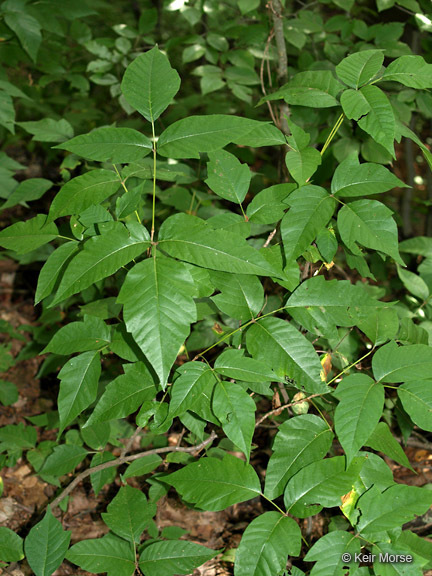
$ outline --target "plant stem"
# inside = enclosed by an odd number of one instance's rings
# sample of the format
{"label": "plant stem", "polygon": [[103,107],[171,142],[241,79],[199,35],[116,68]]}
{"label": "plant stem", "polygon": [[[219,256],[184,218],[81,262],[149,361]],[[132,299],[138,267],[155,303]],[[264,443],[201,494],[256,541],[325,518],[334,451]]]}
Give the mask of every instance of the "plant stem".
{"label": "plant stem", "polygon": [[323,156],[326,150],[329,146],[332,140],[343,122],[345,116],[343,112],[336,122],[331,131],[321,151],[321,156]]}
{"label": "plant stem", "polygon": [[67,486],[64,491],[51,502],[51,509],[57,507],[64,498],[69,495],[80,482],[92,474],[114,466],[118,466],[125,463],[133,461],[145,456],[156,454],[175,452],[182,452],[189,453],[198,452],[211,443],[217,436],[214,430],[207,439],[199,444],[186,448],[176,446],[159,448],[145,451],[135,454],[123,457],[121,456],[115,459],[87,469],[81,473]]}

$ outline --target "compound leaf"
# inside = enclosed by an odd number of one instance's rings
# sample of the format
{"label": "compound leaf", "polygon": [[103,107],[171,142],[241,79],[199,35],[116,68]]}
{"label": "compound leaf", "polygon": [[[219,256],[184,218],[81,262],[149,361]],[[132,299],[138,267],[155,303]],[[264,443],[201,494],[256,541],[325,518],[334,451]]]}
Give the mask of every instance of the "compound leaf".
{"label": "compound leaf", "polygon": [[114,171],[102,169],[97,169],[76,177],[65,184],[59,191],[51,204],[48,221],[52,221],[62,216],[77,214],[92,206],[102,202],[117,191],[121,185],[120,179]]}
{"label": "compound leaf", "polygon": [[385,93],[376,86],[372,85],[367,85],[360,89],[362,94],[369,104],[371,108],[370,112],[365,116],[360,119],[358,123],[360,127],[372,137],[374,141],[381,145],[395,158],[394,146],[395,132],[395,119],[392,106]]}
{"label": "compound leaf", "polygon": [[422,344],[418,344],[406,346],[399,346],[394,342],[390,342],[378,350],[374,355],[372,361],[372,365],[374,376],[376,380],[388,383],[394,383],[417,380],[428,380],[432,371],[432,350],[429,346]]}
{"label": "compound leaf", "polygon": [[118,302],[123,304],[123,311],[126,327],[153,367],[160,380],[161,386],[165,388],[170,370],[176,359],[180,348],[190,333],[190,324],[196,320],[196,308],[193,298],[195,291],[193,279],[186,266],[182,263],[165,257],[156,251],[154,257],[137,264],[128,272],[118,297]]}
{"label": "compound leaf", "polygon": [[91,539],[83,540],[73,545],[66,555],[66,559],[83,569],[95,573],[107,573],[107,576],[132,576],[135,572],[135,554],[131,543],[124,540],[110,533],[99,539]]}
{"label": "compound leaf", "polygon": [[342,60],[336,67],[337,76],[346,84],[352,88],[357,89],[365,84],[375,77],[380,70],[384,59],[384,52],[381,50],[367,50],[352,54]]}
{"label": "compound leaf", "polygon": [[58,401],[58,408],[60,420],[59,435],[80,414],[96,399],[98,383],[101,371],[99,352],[95,351],[89,351],[72,358],[63,367],[57,376],[61,380]]}
{"label": "compound leaf", "polygon": [[172,256],[193,264],[206,268],[238,274],[248,274],[268,276],[276,275],[280,273],[277,269],[270,265],[266,259],[256,250],[249,245],[243,238],[236,234],[225,230],[214,229],[204,221],[194,216],[179,213],[168,218],[161,227],[159,235],[159,247]]}
{"label": "compound leaf", "polygon": [[208,177],[205,181],[209,188],[219,196],[227,200],[241,204],[243,201],[248,191],[251,178],[251,174],[247,164],[241,164],[239,160],[233,155],[223,150],[219,150],[209,154],[210,161],[207,164]]}
{"label": "compound leaf", "polygon": [[254,401],[240,385],[229,382],[220,381],[216,384],[213,395],[212,406],[214,413],[221,423],[223,430],[227,436],[245,455],[249,462],[252,439],[255,427],[255,414],[256,406]]}
{"label": "compound leaf", "polygon": [[432,382],[429,380],[413,381],[407,382],[398,388],[398,395],[404,408],[415,424],[424,430],[432,431]]}
{"label": "compound leaf", "polygon": [[132,487],[128,485],[124,485],[119,490],[114,498],[107,507],[107,512],[102,514],[103,521],[114,533],[130,542],[140,543],[140,536],[156,512],[156,509],[154,505],[149,504],[145,495],[141,490]]}
{"label": "compound leaf", "polygon": [[332,443],[333,433],[324,420],[314,415],[304,414],[283,422],[279,428],[273,444],[273,453],[269,461],[267,469],[264,495],[273,500],[282,494],[289,479],[301,469],[312,462],[322,459],[327,453]]}
{"label": "compound leaf", "polygon": [[359,254],[357,243],[365,247],[382,252],[390,256],[404,267],[405,265],[399,254],[397,227],[392,215],[391,210],[381,203],[375,200],[357,200],[343,206],[338,215],[338,227],[342,240],[349,250],[355,254]]}
{"label": "compound leaf", "polygon": [[85,289],[94,283],[113,274],[145,251],[150,244],[147,230],[137,223],[133,228],[130,223],[127,230],[121,223],[116,223],[115,227],[100,235],[92,237],[85,242],[82,249],[68,263],[51,306],[55,305],[70,296]]}
{"label": "compound leaf", "polygon": [[274,511],[270,511],[263,514],[254,519],[246,529],[236,553],[236,557],[234,570],[235,576],[273,576],[280,573],[285,568],[288,555],[299,556],[301,547],[301,533],[298,524],[291,518]]}
{"label": "compound leaf", "polygon": [[26,221],[22,222],[18,222],[0,231],[0,246],[14,251],[20,254],[25,254],[34,250],[46,244],[55,238],[58,234],[57,226],[52,222],[47,224],[47,217],[43,214],[38,214],[37,216]]}
{"label": "compound leaf", "polygon": [[364,374],[353,374],[343,379],[338,386],[335,394],[339,401],[335,414],[335,430],[338,438],[346,454],[348,467],[360,448],[361,448],[371,435],[379,421],[382,414],[384,403],[384,387]]}
{"label": "compound leaf", "polygon": [[90,160],[102,162],[121,163],[126,163],[140,160],[152,150],[152,141],[144,135],[133,129],[129,128],[107,127],[102,127],[96,129],[89,133],[77,136],[55,147],[59,149],[66,150]]}
{"label": "compound leaf", "polygon": [[124,374],[119,376],[109,383],[97,404],[91,416],[83,428],[97,423],[125,417],[137,410],[142,403],[147,400],[153,400],[156,395],[156,387],[152,376],[146,366],[141,362],[136,362],[133,364],[127,364],[123,366]]}
{"label": "compound leaf", "polygon": [[48,506],[43,520],[33,527],[30,531],[25,540],[24,547],[27,560],[29,564],[36,576],[51,576],[61,564],[68,549],[71,536],[71,531],[63,531],[62,524],[53,516],[50,506]]}
{"label": "compound leaf", "polygon": [[391,62],[385,71],[381,79],[387,81],[396,81],[408,87],[420,89],[428,89],[432,88],[432,64],[426,63],[422,56],[416,55],[404,55]]}
{"label": "compound leaf", "polygon": [[359,164],[357,158],[347,157],[336,169],[334,173],[331,185],[331,190],[334,195],[338,197],[348,197],[365,196],[382,193],[397,187],[408,187],[385,167],[379,164],[369,163]]}
{"label": "compound leaf", "polygon": [[222,510],[234,504],[246,501],[259,496],[261,491],[259,479],[253,467],[238,458],[227,453],[222,460],[210,457],[201,458],[199,461],[192,463],[173,473],[163,477],[163,482],[173,486],[185,501],[192,503],[204,510],[217,511]]}
{"label": "compound leaf", "polygon": [[281,232],[285,254],[287,261],[298,258],[309,246],[316,237],[319,231],[325,226],[332,216],[335,208],[335,201],[323,188],[311,185],[307,185],[300,188],[290,194],[287,201],[291,207],[287,213],[283,218],[281,224]]}
{"label": "compound leaf", "polygon": [[165,111],[180,88],[180,78],[178,74],[171,66],[168,59],[158,48],[154,47],[147,52],[138,56],[126,69],[121,85],[122,91],[127,101],[132,107],[143,115],[146,120],[153,123]]}
{"label": "compound leaf", "polygon": [[311,343],[293,326],[288,322],[281,319],[268,317],[252,325],[249,329],[246,337],[247,347],[252,356],[268,365],[279,376],[293,379],[297,387],[303,387],[309,392],[315,393],[326,392],[326,385],[321,381],[320,374],[322,368],[317,355]]}
{"label": "compound leaf", "polygon": [[190,574],[197,568],[215,556],[219,552],[192,542],[182,540],[178,541],[163,541],[153,543],[146,547],[141,555],[139,564],[140,568],[146,576],[172,576],[172,574],[181,575]]}

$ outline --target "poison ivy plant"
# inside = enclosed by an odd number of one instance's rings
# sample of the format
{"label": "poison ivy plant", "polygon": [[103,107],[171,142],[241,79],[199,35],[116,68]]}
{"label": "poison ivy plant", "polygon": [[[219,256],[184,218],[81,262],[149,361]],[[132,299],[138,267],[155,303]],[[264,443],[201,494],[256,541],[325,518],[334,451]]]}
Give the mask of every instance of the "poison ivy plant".
{"label": "poison ivy plant", "polygon": [[[56,487],[54,499],[21,535],[1,527],[0,563],[27,561],[36,576],[53,574],[64,560],[91,573],[150,576],[187,574],[224,552],[235,576],[290,574],[400,574],[400,563],[360,565],[354,558],[361,553],[411,556],[406,574],[418,574],[431,567],[430,545],[405,526],[432,505],[432,491],[394,481],[390,461],[414,470],[403,448],[413,432],[424,439],[431,430],[431,345],[432,245],[428,237],[399,241],[395,195],[410,189],[399,177],[400,139],[413,140],[432,167],[430,152],[412,121],[414,110],[427,111],[432,83],[429,37],[422,37],[425,59],[401,40],[405,25],[418,34],[431,25],[426,6],[413,2],[360,3],[322,0],[312,5],[272,0],[267,14],[260,2],[198,2],[159,4],[145,2],[106,31],[90,24],[107,14],[118,16],[118,8],[66,3],[55,16],[52,2],[6,2],[0,6],[8,44],[0,47],[0,57],[24,62],[40,75],[38,90],[0,78],[1,124],[9,133],[22,129],[34,137],[28,149],[41,151],[59,168],[55,178],[13,178],[24,166],[5,154],[0,157],[6,227],[0,233],[0,245],[20,264],[43,262],[34,298],[41,316],[22,355],[48,354],[40,369],[41,378],[56,371],[59,383],[56,410],[0,429],[0,460],[7,467],[24,457],[42,479]],[[218,550],[157,528],[158,502],[170,491],[195,510],[218,512],[247,501],[254,509],[236,550]],[[106,530],[104,537],[77,541],[63,528],[56,508],[65,510],[77,484],[89,476],[94,494],[116,494],[100,511]],[[377,12],[400,8],[414,14],[408,22],[372,23]],[[64,95],[43,98],[44,86],[61,86],[65,79],[73,89],[70,105]],[[321,513],[324,536],[311,538],[303,520]],[[18,395],[15,385],[1,381],[0,402],[13,407]],[[74,65],[58,37],[73,41]],[[85,96],[90,111],[77,113]],[[3,365],[7,369],[11,361],[5,346]],[[38,441],[37,428],[52,432]]]}

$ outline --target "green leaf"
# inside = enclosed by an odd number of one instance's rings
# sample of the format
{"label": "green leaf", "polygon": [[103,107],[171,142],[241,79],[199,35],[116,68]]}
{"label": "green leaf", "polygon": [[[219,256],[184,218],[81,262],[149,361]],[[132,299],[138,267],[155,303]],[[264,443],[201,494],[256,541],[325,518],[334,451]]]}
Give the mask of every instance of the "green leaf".
{"label": "green leaf", "polygon": [[86,450],[80,446],[71,444],[61,444],[63,445],[56,446],[51,454],[47,458],[42,468],[39,472],[45,475],[51,475],[58,477],[73,471],[82,461],[88,454]]}
{"label": "green leaf", "polygon": [[279,221],[283,216],[288,206],[283,202],[287,197],[295,188],[295,184],[289,184],[283,183],[261,190],[252,200],[248,205],[246,212],[248,217],[251,222],[262,224],[272,224]]}
{"label": "green leaf", "polygon": [[140,542],[140,536],[156,512],[156,507],[148,503],[146,495],[139,489],[126,485],[121,487],[114,498],[107,507],[107,512],[102,514],[103,521],[114,533],[128,541],[138,543]]}
{"label": "green leaf", "polygon": [[432,543],[429,541],[408,530],[403,530],[396,541],[396,545],[400,545],[405,549],[409,549],[413,553],[416,563],[420,564],[420,566],[430,569],[432,564]]}
{"label": "green leaf", "polygon": [[395,554],[396,556],[402,555],[407,557],[411,550],[403,545],[401,546],[394,542],[386,541],[388,542],[380,542],[373,546],[371,551],[374,556],[373,565],[374,574],[378,576],[422,576],[426,573],[421,569],[422,564],[418,561],[418,557],[410,553],[412,559],[410,563],[401,563],[398,558],[393,561]]}
{"label": "green leaf", "polygon": [[162,541],[153,543],[146,547],[140,557],[139,565],[141,569],[146,576],[171,576],[175,573],[177,575],[184,575],[192,573],[197,568],[215,556],[219,552],[192,542],[182,540],[180,541]]}
{"label": "green leaf", "polygon": [[376,86],[368,85],[360,89],[362,94],[369,104],[371,108],[370,112],[359,120],[358,125],[374,139],[374,141],[381,145],[395,158],[394,146],[395,132],[395,119],[392,107],[385,93]]}
{"label": "green leaf", "polygon": [[[256,137],[253,131],[267,124],[238,116],[215,114],[202,116],[191,116],[178,121],[172,124],[160,135],[157,146],[158,154],[173,158],[199,158],[202,152],[211,152],[223,148],[231,142],[237,142],[241,138],[246,142],[251,141],[250,146],[257,143],[252,140]],[[263,145],[260,141],[258,145]]]}
{"label": "green leaf", "polygon": [[267,317],[254,324],[248,329],[246,339],[248,350],[252,356],[268,365],[280,377],[287,377],[294,380],[297,387],[304,387],[308,392],[317,393],[325,393],[327,389],[320,377],[321,367],[318,357],[311,343],[293,326],[288,322],[278,318]]}
{"label": "green leaf", "polygon": [[35,447],[37,439],[37,434],[36,429],[32,426],[25,426],[22,422],[17,425],[7,425],[0,428],[0,452],[10,448],[22,450]]}
{"label": "green leaf", "polygon": [[121,224],[117,222],[116,227],[101,235],[92,237],[85,242],[81,251],[74,255],[68,263],[51,306],[55,305],[70,296],[85,289],[100,280],[112,275],[146,250],[150,244],[147,230],[142,225],[129,224],[127,229]]}
{"label": "green leaf", "polygon": [[35,297],[35,304],[37,304],[43,299],[50,295],[54,288],[65,266],[69,260],[78,250],[78,242],[68,242],[58,247],[54,252],[51,253],[40,272]]}
{"label": "green leaf", "polygon": [[405,453],[400,445],[393,435],[388,425],[384,422],[379,422],[375,429],[366,442],[365,445],[370,447],[374,450],[381,452],[398,463],[410,469],[414,472]]}
{"label": "green leaf", "polygon": [[314,462],[304,467],[289,480],[284,493],[284,501],[287,511],[298,517],[303,518],[316,514],[324,507],[335,507],[341,505],[341,497],[349,492],[352,488],[353,483],[357,480],[364,458],[356,458],[354,462],[349,469],[345,470],[345,457],[339,456]]}
{"label": "green leaf", "polygon": [[177,371],[180,375],[175,381],[171,389],[170,411],[169,412],[171,418],[181,415],[189,410],[194,411],[195,406],[199,403],[200,398],[203,393],[209,393],[213,388],[217,380],[212,369],[207,364],[200,362],[188,362],[179,367]]}
{"label": "green leaf", "polygon": [[90,351],[79,355],[69,360],[63,367],[57,376],[61,380],[58,401],[58,410],[60,419],[59,436],[69,424],[91,404],[95,401],[97,394],[98,383],[101,372],[101,367],[99,353],[94,351]]}
{"label": "green leaf", "polygon": [[158,467],[162,462],[162,458],[157,454],[149,454],[138,459],[130,463],[126,471],[122,476],[123,479],[140,476],[147,475]]}
{"label": "green leaf", "polygon": [[264,291],[261,282],[256,276],[240,274],[232,274],[221,272],[211,271],[210,275],[212,282],[219,293],[211,298],[221,312],[244,323],[257,316],[264,304]]}
{"label": "green leaf", "polygon": [[379,346],[392,339],[395,337],[399,329],[399,318],[395,309],[391,308],[381,308],[373,312],[371,311],[368,316],[361,318],[357,325],[362,332],[372,341],[375,346]]}
{"label": "green leaf", "polygon": [[304,281],[287,300],[286,309],[299,323],[311,331],[325,331],[328,326],[352,326],[357,324],[361,319],[369,317],[379,307],[387,305],[375,299],[369,293],[362,285],[353,285],[349,281],[327,280],[322,276],[317,276]]}
{"label": "green leaf", "polygon": [[398,395],[404,408],[415,424],[424,430],[432,431],[432,384],[430,380],[424,380],[422,381],[412,381],[405,383],[398,388]]}
{"label": "green leaf", "polygon": [[399,266],[397,268],[398,275],[405,287],[410,293],[419,298],[423,301],[427,300],[430,294],[428,286],[424,280],[418,275],[414,273],[404,269]]}
{"label": "green leaf", "polygon": [[7,130],[13,134],[15,133],[15,129],[14,125],[15,121],[15,110],[12,98],[4,91],[0,90],[0,125],[5,127]]}
{"label": "green leaf", "polygon": [[5,406],[11,405],[18,401],[19,396],[17,387],[14,383],[0,379],[0,402]]}
{"label": "green leaf", "polygon": [[343,88],[342,84],[334,78],[333,74],[328,70],[314,70],[297,73],[288,83],[283,86],[276,92],[265,97],[260,100],[259,104],[272,100],[283,99],[287,104],[319,108],[325,108],[339,105],[336,97]]}
{"label": "green leaf", "polygon": [[177,357],[180,348],[190,333],[190,324],[196,321],[196,307],[193,299],[195,288],[192,277],[184,264],[155,253],[154,257],[137,264],[128,272],[118,297],[118,302],[123,304],[123,314],[127,329],[131,334],[153,367],[160,380],[161,386],[165,389],[171,368]]}
{"label": "green leaf", "polygon": [[[40,45],[42,40],[41,31],[41,26],[38,21],[28,13],[18,10],[8,11],[4,14],[5,22],[9,28],[15,32],[23,48],[34,62],[36,61]],[[9,3],[8,8],[10,8],[11,3]]]}
{"label": "green leaf", "polygon": [[286,154],[285,161],[287,167],[291,175],[300,186],[304,186],[316,171],[322,160],[320,152],[314,148],[309,147],[298,151],[296,150],[290,151]]}
{"label": "green leaf", "polygon": [[263,256],[238,235],[227,231],[214,229],[204,221],[194,216],[179,213],[167,218],[161,227],[159,234],[159,247],[171,256],[206,268],[239,274],[248,274],[268,276],[277,276],[280,272],[271,266]]}
{"label": "green leaf", "polygon": [[338,215],[338,227],[341,238],[347,248],[357,255],[361,254],[357,245],[357,243],[367,248],[380,251],[392,257],[397,262],[403,266],[405,265],[399,254],[398,247],[398,236],[397,227],[392,215],[392,211],[383,204],[375,200],[357,200],[343,206]]}
{"label": "green leaf", "polygon": [[374,538],[374,534],[382,532],[396,528],[410,521],[417,515],[421,515],[427,512],[432,503],[432,492],[428,490],[419,487],[396,484],[388,488],[382,493],[374,486],[361,496],[358,502],[358,507],[361,513],[357,527],[358,531],[366,538]]}
{"label": "green leaf", "polygon": [[202,458],[198,461],[190,464],[175,472],[163,477],[163,482],[173,486],[185,501],[191,503],[204,510],[217,511],[222,510],[234,504],[246,501],[257,497],[261,492],[259,479],[254,469],[249,464],[227,453],[222,460],[210,457]]}
{"label": "green leaf", "polygon": [[[304,559],[308,562],[317,562],[310,573],[316,576],[333,576],[347,573],[345,566],[349,566],[353,571],[353,575],[356,571],[356,567],[354,561],[355,554],[360,553],[361,547],[359,539],[355,536],[348,532],[340,530],[335,530],[324,535],[309,549]],[[349,554],[353,560],[348,562],[343,560],[345,554]]]}
{"label": "green leaf", "polygon": [[10,529],[6,527],[0,527],[0,561],[7,562],[18,562],[24,558],[23,545],[23,541],[21,537]]}
{"label": "green leaf", "polygon": [[318,233],[328,222],[332,216],[335,208],[335,201],[323,188],[316,186],[308,185],[302,187],[290,194],[288,200],[291,207],[282,220],[281,225],[281,234],[284,246],[285,254],[287,261],[298,258],[313,241]]}
{"label": "green leaf", "polygon": [[385,192],[397,187],[403,188],[408,186],[398,179],[395,175],[382,165],[370,163],[366,163],[360,164],[357,158],[347,157],[336,169],[334,173],[331,185],[331,190],[334,195],[338,197],[349,197],[366,196]]}
{"label": "green leaf", "polygon": [[69,546],[71,535],[71,531],[63,531],[62,524],[53,516],[50,506],[48,506],[43,520],[32,528],[26,538],[24,545],[26,557],[29,564],[36,576],[51,576],[62,563]]}
{"label": "green leaf", "polygon": [[[110,467],[96,472],[90,475],[90,479],[92,487],[96,496],[97,496],[104,486],[113,482],[116,476],[117,471],[115,466]],[[93,457],[91,461],[91,468],[101,464],[114,460],[115,456],[110,452],[97,452]]]}
{"label": "green leaf", "polygon": [[33,135],[32,141],[47,142],[63,142],[74,137],[74,130],[68,121],[64,119],[56,120],[49,118],[44,118],[38,121],[19,122],[18,125],[26,131]]}
{"label": "green leaf", "polygon": [[239,160],[233,155],[223,150],[220,150],[209,154],[210,162],[207,163],[208,178],[205,181],[209,188],[219,196],[227,200],[241,204],[243,201],[248,191],[251,178],[251,174],[247,164],[241,164]]}
{"label": "green leaf", "polygon": [[335,413],[335,430],[338,438],[346,454],[348,467],[358,451],[366,442],[377,425],[382,414],[384,403],[384,387],[364,374],[353,374],[343,379],[336,389],[335,395],[339,400]]}
{"label": "green leaf", "polygon": [[45,193],[48,190],[52,187],[53,183],[49,180],[41,178],[31,178],[20,183],[10,196],[8,197],[6,202],[1,207],[1,209],[10,208],[22,202],[28,202],[36,200],[42,197]]}
{"label": "green leaf", "polygon": [[26,221],[20,221],[0,231],[0,246],[14,251],[20,254],[25,254],[34,250],[46,244],[58,236],[58,229],[54,223],[46,224],[47,218],[45,214],[40,214]]}
{"label": "green leaf", "polygon": [[324,420],[314,415],[304,414],[295,417],[283,422],[279,428],[273,444],[273,453],[268,464],[265,483],[265,496],[273,500],[282,494],[289,479],[300,470],[309,464],[322,459],[327,453],[332,443],[333,433]]}
{"label": "green leaf", "polygon": [[61,355],[65,355],[92,350],[99,350],[110,343],[110,329],[102,319],[90,316],[85,316],[83,322],[72,322],[60,328],[54,335],[42,353],[44,354],[50,352]]}
{"label": "green leaf", "polygon": [[59,191],[51,204],[48,221],[52,221],[62,216],[81,213],[91,206],[99,204],[117,191],[121,185],[120,179],[114,171],[102,169],[96,169],[76,177],[65,184]]}
{"label": "green leaf", "polygon": [[153,400],[156,395],[156,389],[153,378],[145,365],[139,361],[135,363],[123,365],[124,374],[119,376],[109,383],[97,404],[91,416],[83,428],[93,425],[97,423],[126,417],[138,409],[138,408],[145,400]]}
{"label": "green leaf", "polygon": [[110,533],[101,538],[82,540],[71,547],[66,556],[67,560],[92,573],[107,573],[107,576],[132,576],[135,572],[135,555],[131,543],[117,537]]}
{"label": "green leaf", "polygon": [[273,576],[282,572],[286,565],[288,555],[299,556],[301,547],[301,535],[300,528],[294,520],[275,511],[270,511],[260,515],[252,521],[246,529],[236,553],[235,566],[235,576]]}
{"label": "green leaf", "polygon": [[343,110],[346,117],[350,119],[357,121],[363,116],[370,112],[371,108],[369,103],[364,96],[361,91],[350,89],[346,89],[342,94],[340,99]]}
{"label": "green leaf", "polygon": [[249,357],[244,357],[244,350],[229,348],[219,355],[215,362],[214,367],[216,372],[226,377],[245,382],[257,382],[274,381],[284,382],[285,380],[279,377],[264,363]]}
{"label": "green leaf", "polygon": [[156,46],[155,47],[147,52],[138,56],[126,69],[121,85],[123,94],[129,104],[150,122],[157,120],[170,104],[180,88],[180,78],[178,74],[171,66],[168,59]]}
{"label": "green leaf", "polygon": [[150,139],[136,130],[129,128],[103,127],[98,128],[87,134],[77,136],[66,142],[56,146],[55,148],[69,151],[87,159],[101,162],[122,163],[132,162],[140,160],[152,150],[152,143]]}
{"label": "green leaf", "polygon": [[235,383],[219,381],[216,385],[213,395],[212,404],[213,411],[221,423],[223,430],[227,436],[245,455],[248,463],[249,462],[252,439],[255,428],[255,414],[256,406],[254,401],[248,394],[245,389]]}
{"label": "green leaf", "polygon": [[400,252],[423,256],[428,258],[432,258],[432,238],[421,236],[416,237],[405,240],[400,243]]}
{"label": "green leaf", "polygon": [[417,380],[428,380],[432,371],[432,350],[429,346],[421,344],[406,346],[398,346],[395,342],[392,342],[380,348],[374,355],[372,361],[372,366],[375,379],[386,383],[394,383]]}
{"label": "green leaf", "polygon": [[363,86],[373,79],[381,69],[384,58],[384,52],[381,50],[366,50],[357,53],[351,54],[340,62],[336,67],[336,72],[338,77],[349,86],[357,90],[359,87]]}
{"label": "green leaf", "polygon": [[240,135],[234,135],[232,142],[238,146],[242,146],[257,147],[282,145],[286,144],[286,139],[283,133],[273,125],[268,123],[249,120],[249,122],[254,122],[251,129]]}
{"label": "green leaf", "polygon": [[425,89],[432,88],[432,64],[427,64],[422,56],[414,55],[404,55],[391,62],[385,71],[381,79],[387,81],[396,81],[408,87],[419,89]]}

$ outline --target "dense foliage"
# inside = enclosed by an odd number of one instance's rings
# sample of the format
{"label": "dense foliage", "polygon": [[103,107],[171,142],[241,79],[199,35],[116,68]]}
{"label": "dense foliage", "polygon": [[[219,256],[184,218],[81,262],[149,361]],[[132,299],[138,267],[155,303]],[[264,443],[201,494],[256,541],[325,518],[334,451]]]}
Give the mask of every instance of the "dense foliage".
{"label": "dense foliage", "polygon": [[[114,576],[187,574],[220,553],[237,576],[359,574],[415,576],[432,567],[432,544],[403,526],[432,505],[431,488],[395,483],[390,462],[412,468],[402,446],[414,435],[424,443],[432,431],[432,306],[432,239],[428,237],[428,199],[412,188],[432,167],[432,155],[424,138],[432,117],[432,16],[428,0],[322,0],[308,4],[294,1],[214,0],[113,2],[5,0],[0,6],[0,121],[3,139],[0,166],[3,229],[0,233],[1,256],[40,270],[35,297],[39,322],[25,328],[31,339],[15,360],[3,344],[0,359],[4,369],[24,358],[45,354],[39,378],[59,377],[57,410],[0,429],[0,464],[10,468],[24,457],[41,479],[59,488],[57,494],[22,535],[0,527],[0,562],[27,561],[36,576],[50,576],[65,560],[89,572]],[[236,550],[216,550],[160,532],[154,520],[157,506],[170,489],[197,510],[217,511],[256,498],[263,511],[249,523]],[[101,518],[110,530],[104,537],[70,544],[71,533],[62,527],[58,509],[65,510],[77,484],[89,477],[96,496],[108,483],[118,487]],[[25,167],[13,154],[23,145],[44,164],[38,177],[23,177]],[[325,521],[325,535],[311,542],[303,520],[321,513]],[[0,402],[12,406],[19,397],[15,385],[5,380],[0,382]],[[419,150],[401,166],[402,142],[413,142]],[[42,430],[55,430],[56,440],[37,440]],[[139,479],[141,488],[129,486],[128,478]],[[399,243],[398,223],[406,238]],[[361,567],[355,554],[366,555]]]}

